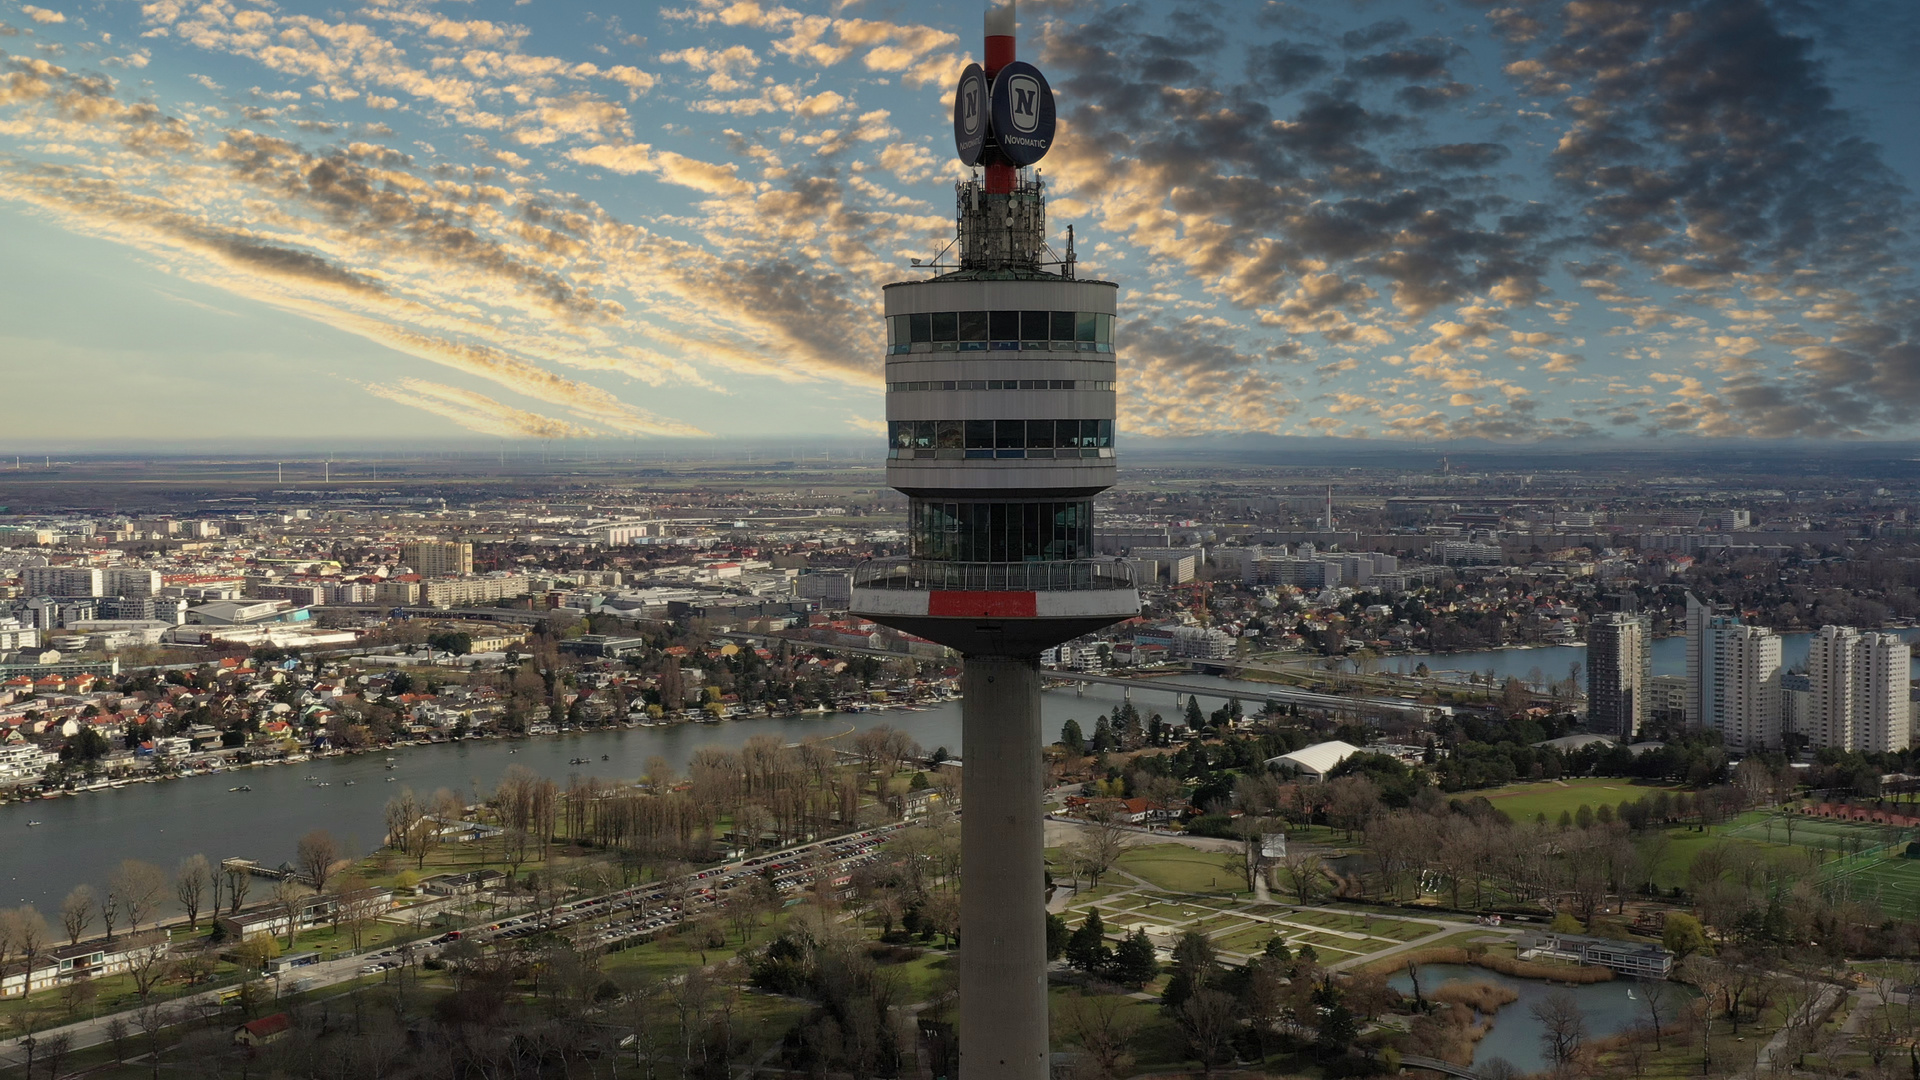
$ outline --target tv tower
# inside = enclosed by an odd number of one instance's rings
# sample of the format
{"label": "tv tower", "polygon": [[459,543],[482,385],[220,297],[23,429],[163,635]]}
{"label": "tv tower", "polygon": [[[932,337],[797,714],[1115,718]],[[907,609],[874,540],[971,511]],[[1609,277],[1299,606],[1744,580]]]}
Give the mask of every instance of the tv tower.
{"label": "tv tower", "polygon": [[866,562],[855,571],[851,610],[877,622],[947,645],[964,656],[962,865],[959,1033],[963,1080],[1047,1080],[1049,1060],[1044,904],[1040,650],[1139,614],[1141,603],[1126,562],[1094,558],[1092,498],[1114,482],[1116,283],[1077,279],[1071,234],[1064,257],[1047,246],[1044,182],[1030,169],[1050,148],[1055,129],[1054,99],[1041,71],[1016,59],[1013,0],[996,0],[985,14],[985,64],[966,67],[955,93],[954,130],[959,160],[977,172],[956,186],[956,260],[932,265],[933,276],[886,285],[888,484],[909,497],[909,556]]}

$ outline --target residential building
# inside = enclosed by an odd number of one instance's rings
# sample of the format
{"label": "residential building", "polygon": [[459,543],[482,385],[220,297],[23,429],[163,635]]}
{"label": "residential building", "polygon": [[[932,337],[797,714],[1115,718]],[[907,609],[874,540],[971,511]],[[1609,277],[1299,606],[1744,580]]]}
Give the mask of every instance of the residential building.
{"label": "residential building", "polygon": [[1781,641],[1771,630],[1742,624],[1734,617],[1716,614],[1689,594],[1687,650],[1691,724],[1719,731],[1726,748],[1740,753],[1782,746],[1782,722],[1780,689]]}
{"label": "residential building", "polygon": [[846,571],[822,571],[802,574],[794,579],[795,596],[817,600],[821,611],[845,611],[850,607],[852,596],[852,574]]}
{"label": "residential building", "polygon": [[1434,542],[1430,547],[1430,557],[1434,562],[1446,565],[1500,565],[1505,560],[1499,544],[1447,540]]}
{"label": "residential building", "polygon": [[251,597],[262,599],[274,599],[291,601],[295,606],[302,607],[316,606],[325,603],[326,589],[324,585],[306,582],[250,583],[248,592]]}
{"label": "residential building", "polygon": [[1808,662],[1808,698],[1805,722],[1799,733],[1806,737],[1811,747],[1882,753],[1907,749],[1910,738],[1909,692],[1911,655],[1909,644],[1892,634],[1863,633],[1851,627],[1823,626],[1810,640]]}
{"label": "residential building", "polygon": [[420,603],[440,608],[490,603],[503,599],[525,596],[529,590],[528,578],[513,573],[478,577],[437,579],[420,582]]}
{"label": "residential building", "polygon": [[1176,657],[1203,659],[1226,659],[1232,657],[1235,651],[1235,639],[1224,632],[1213,628],[1178,626],[1171,630],[1170,655]]}
{"label": "residential building", "polygon": [[403,606],[410,606],[418,603],[420,598],[420,585],[419,581],[390,580],[379,582],[372,586],[373,593],[372,602],[380,605]]}
{"label": "residential building", "polygon": [[469,575],[473,573],[473,545],[469,542],[418,541],[401,545],[401,561],[423,576]]}
{"label": "residential building", "polygon": [[159,570],[125,567],[112,567],[103,571],[103,587],[105,595],[129,598],[150,598],[160,596],[162,587],[162,576]]}
{"label": "residential building", "polygon": [[1645,616],[1610,612],[1592,619],[1587,633],[1588,730],[1597,733],[1632,739],[1644,721],[1647,701],[1646,686],[1651,677],[1651,621]]}
{"label": "residential building", "polygon": [[1656,675],[1645,682],[1645,704],[1640,711],[1640,723],[1656,723],[1686,725],[1688,721],[1688,683],[1685,675]]}
{"label": "residential building", "polygon": [[59,597],[98,597],[104,594],[104,573],[100,568],[76,566],[23,567],[21,574],[23,592],[30,597],[46,596]]}
{"label": "residential building", "polygon": [[0,618],[0,653],[30,650],[39,645],[39,630],[36,626],[26,625],[14,618]]}

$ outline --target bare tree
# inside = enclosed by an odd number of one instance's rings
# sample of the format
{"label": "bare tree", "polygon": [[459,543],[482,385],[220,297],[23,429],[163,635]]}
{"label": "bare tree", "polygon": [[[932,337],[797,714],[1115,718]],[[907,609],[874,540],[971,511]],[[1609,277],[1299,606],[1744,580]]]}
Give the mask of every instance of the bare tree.
{"label": "bare tree", "polygon": [[403,851],[408,851],[407,838],[422,813],[417,800],[410,788],[403,788],[401,792],[387,801],[384,808],[384,820],[386,828],[386,842],[388,846]]}
{"label": "bare tree", "polygon": [[271,905],[276,914],[286,921],[286,948],[292,950],[297,933],[302,901],[301,886],[289,875],[275,881],[271,895]]}
{"label": "bare tree", "polygon": [[167,876],[159,867],[147,862],[129,859],[121,862],[109,880],[109,893],[117,897],[128,918],[130,929],[136,930],[154,914],[168,887]]}
{"label": "bare tree", "polygon": [[49,929],[45,919],[31,904],[13,910],[6,931],[11,940],[11,950],[24,960],[26,974],[24,985],[31,986],[35,962],[47,946]]}
{"label": "bare tree", "polygon": [[1113,813],[1097,813],[1090,816],[1088,823],[1080,829],[1080,838],[1069,847],[1070,857],[1078,871],[1088,876],[1090,887],[1097,887],[1100,877],[1104,875],[1115,865],[1129,843],[1130,835]]}
{"label": "bare tree", "polygon": [[94,917],[95,899],[92,887],[84,883],[74,887],[63,900],[61,906],[61,921],[70,943],[76,945],[85,934]]}
{"label": "bare tree", "polygon": [[334,872],[334,866],[341,860],[341,848],[328,830],[320,829],[309,832],[300,838],[296,847],[296,862],[310,885],[318,892],[324,892],[327,882]]}
{"label": "bare tree", "polygon": [[1245,876],[1246,892],[1255,893],[1266,868],[1265,836],[1277,830],[1277,824],[1271,819],[1247,815],[1233,822],[1232,828],[1241,845],[1239,861]]}
{"label": "bare tree", "polygon": [[1319,895],[1325,883],[1321,860],[1318,856],[1294,847],[1289,849],[1284,864],[1288,877],[1300,904],[1309,904]]}
{"label": "bare tree", "polygon": [[112,943],[114,930],[120,907],[120,897],[110,888],[104,895],[99,898],[99,911],[107,943]]}
{"label": "bare tree", "polygon": [[172,974],[174,966],[167,953],[165,932],[156,931],[137,944],[131,942],[128,951],[128,971],[135,984],[136,992],[143,1001],[147,1000],[156,986]]}
{"label": "bare tree", "polygon": [[181,861],[176,870],[174,878],[174,889],[176,897],[188,915],[191,929],[197,931],[198,917],[205,900],[206,893],[213,876],[207,858],[201,854],[194,854]]}
{"label": "bare tree", "polygon": [[1543,1026],[1540,1037],[1545,1058],[1557,1074],[1565,1074],[1572,1069],[1587,1039],[1588,1029],[1584,1013],[1572,995],[1563,990],[1553,990],[1530,1008],[1529,1013]]}
{"label": "bare tree", "polygon": [[1232,1037],[1239,1027],[1236,1001],[1229,995],[1213,989],[1200,989],[1185,1000],[1176,1012],[1175,1022],[1193,1054],[1203,1065],[1203,1075],[1210,1075],[1213,1068],[1224,1060],[1230,1051]]}
{"label": "bare tree", "polygon": [[1127,1007],[1128,999],[1118,995],[1099,995],[1082,992],[1068,995],[1061,1003],[1060,1014],[1061,1035],[1068,1041],[1080,1047],[1098,1070],[1099,1075],[1109,1080],[1128,1075],[1133,1059],[1131,1046],[1140,1022]]}
{"label": "bare tree", "polygon": [[159,1080],[164,1031],[175,1022],[173,1015],[158,1003],[148,1003],[134,1013],[134,1021],[145,1041],[154,1080]]}
{"label": "bare tree", "polygon": [[1668,1000],[1671,992],[1671,986],[1665,980],[1644,980],[1640,988],[1640,994],[1648,1016],[1648,1026],[1654,1041],[1654,1048],[1657,1053],[1662,1050],[1662,1026]]}
{"label": "bare tree", "polygon": [[228,886],[230,913],[237,914],[247,898],[252,881],[252,874],[247,868],[236,863],[232,865],[223,865]]}

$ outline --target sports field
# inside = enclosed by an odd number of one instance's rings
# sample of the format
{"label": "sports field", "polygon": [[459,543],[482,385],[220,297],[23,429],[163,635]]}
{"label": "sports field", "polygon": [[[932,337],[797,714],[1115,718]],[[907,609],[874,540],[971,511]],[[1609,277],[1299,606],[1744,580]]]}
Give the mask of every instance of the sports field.
{"label": "sports field", "polygon": [[1793,816],[1790,837],[1786,815],[1773,812],[1743,814],[1735,826],[1724,831],[1724,836],[1763,843],[1785,844],[1842,854],[1902,839],[1907,831],[1886,826],[1812,817],[1802,814]]}
{"label": "sports field", "polygon": [[1825,880],[1836,895],[1875,903],[1888,914],[1910,918],[1920,916],[1920,859],[1895,856],[1882,858],[1844,859],[1829,865]]}
{"label": "sports field", "polygon": [[1615,778],[1577,778],[1573,779],[1517,784],[1483,791],[1459,793],[1461,798],[1484,797],[1518,823],[1531,821],[1543,813],[1551,823],[1564,811],[1572,814],[1583,804],[1595,809],[1603,803],[1617,807],[1619,803],[1645,798],[1660,790],[1673,790],[1670,785],[1636,783],[1630,780]]}

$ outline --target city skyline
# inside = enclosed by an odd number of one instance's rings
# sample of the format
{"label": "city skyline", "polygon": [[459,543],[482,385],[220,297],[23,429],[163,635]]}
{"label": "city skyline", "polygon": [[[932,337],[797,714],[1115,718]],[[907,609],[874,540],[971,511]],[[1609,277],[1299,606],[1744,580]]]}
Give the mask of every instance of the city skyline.
{"label": "city skyline", "polygon": [[[90,384],[89,414],[116,438],[374,435],[648,438],[834,432],[882,440],[877,290],[944,246],[956,173],[942,134],[954,76],[976,49],[981,5],[690,5],[615,18],[566,6],[382,4],[338,12],[222,3],[0,5],[0,226],[10,246],[0,345],[17,393],[50,402]],[[1044,165],[1058,225],[1076,224],[1082,276],[1119,280],[1133,317],[1116,329],[1122,427],[1136,436],[1267,434],[1522,438],[1670,433],[1771,437],[1910,436],[1919,393],[1905,234],[1920,145],[1897,121],[1915,83],[1901,65],[1916,24],[1898,5],[1624,4],[1595,24],[1562,5],[1229,10],[1028,4],[1022,53],[1045,66],[1062,103],[1062,142]],[[62,409],[17,416],[16,435],[41,440],[73,432]]]}

